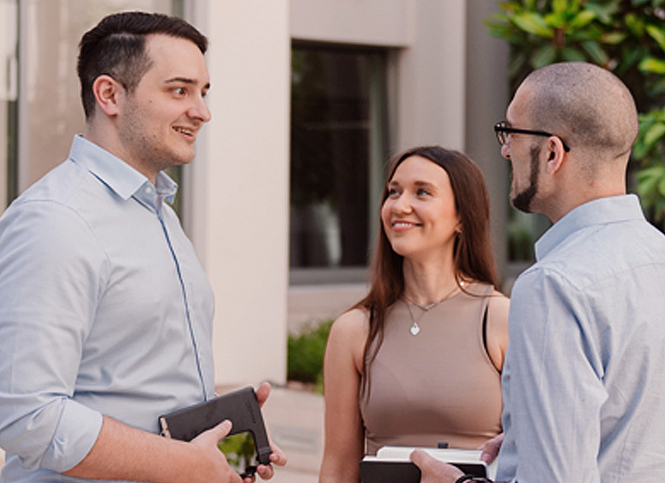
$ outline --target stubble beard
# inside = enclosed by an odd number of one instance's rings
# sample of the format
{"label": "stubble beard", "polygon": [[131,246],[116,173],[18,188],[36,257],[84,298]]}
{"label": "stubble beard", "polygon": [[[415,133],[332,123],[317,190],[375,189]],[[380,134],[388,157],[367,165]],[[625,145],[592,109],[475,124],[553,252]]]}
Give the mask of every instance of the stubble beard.
{"label": "stubble beard", "polygon": [[511,201],[512,206],[517,209],[526,213],[532,213],[532,202],[538,191],[539,169],[539,158],[541,150],[540,146],[532,146],[530,150],[531,161],[530,164],[530,183],[528,187],[516,195],[512,196]]}
{"label": "stubble beard", "polygon": [[129,148],[137,161],[143,166],[151,170],[158,172],[174,166],[179,166],[187,164],[193,160],[188,157],[186,157],[172,151],[169,146],[165,144],[163,139],[145,129],[151,124],[144,120],[143,113],[140,108],[133,104],[129,106],[125,116],[125,123],[121,129],[120,135],[124,142],[125,146]]}

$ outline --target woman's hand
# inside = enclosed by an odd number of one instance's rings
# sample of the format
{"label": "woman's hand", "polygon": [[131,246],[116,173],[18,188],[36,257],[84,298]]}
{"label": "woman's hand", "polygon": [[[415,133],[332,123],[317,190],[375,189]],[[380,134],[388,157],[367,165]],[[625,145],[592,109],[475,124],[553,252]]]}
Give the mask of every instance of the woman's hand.
{"label": "woman's hand", "polygon": [[498,455],[501,446],[504,440],[504,433],[500,433],[500,434],[486,442],[481,448],[482,452],[480,458],[480,459],[488,464],[495,460]]}

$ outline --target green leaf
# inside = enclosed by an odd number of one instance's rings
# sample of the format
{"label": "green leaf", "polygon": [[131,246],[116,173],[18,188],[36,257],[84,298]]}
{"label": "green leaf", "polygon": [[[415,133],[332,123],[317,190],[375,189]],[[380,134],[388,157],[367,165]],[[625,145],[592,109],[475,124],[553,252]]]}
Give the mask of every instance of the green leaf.
{"label": "green leaf", "polygon": [[665,196],[665,176],[661,176],[661,177],[658,183],[658,191],[661,196]]}
{"label": "green leaf", "polygon": [[528,61],[528,57],[525,51],[521,51],[512,57],[509,63],[508,70],[508,75],[510,79],[514,79],[519,73]]}
{"label": "green leaf", "polygon": [[595,3],[589,2],[585,4],[585,9],[593,11],[599,21],[606,25],[610,25],[614,23],[614,15],[619,12],[619,9],[621,0],[617,0],[609,1],[605,0],[600,3]]}
{"label": "green leaf", "polygon": [[649,92],[654,94],[655,95],[660,95],[664,93],[665,93],[665,77],[661,77],[656,81],[655,81],[651,88]]}
{"label": "green leaf", "polygon": [[636,180],[638,181],[637,190],[640,195],[647,197],[657,189],[657,185],[663,177],[662,166],[657,166],[655,167],[651,167],[640,170],[635,173]]}
{"label": "green leaf", "polygon": [[563,28],[566,22],[566,16],[562,13],[550,13],[544,17],[544,21],[548,26],[556,28]]}
{"label": "green leaf", "polygon": [[655,40],[663,51],[665,51],[665,31],[657,26],[651,24],[647,24],[646,29],[647,33]]}
{"label": "green leaf", "polygon": [[568,30],[575,30],[580,29],[584,27],[590,23],[596,18],[596,14],[590,10],[585,10],[578,13],[571,21],[568,25]]}
{"label": "green leaf", "polygon": [[660,180],[665,174],[665,168],[661,165],[656,166],[647,167],[640,170],[635,173],[636,178],[640,183],[649,184],[649,183],[654,184]]}
{"label": "green leaf", "polygon": [[653,177],[645,177],[643,176],[639,177],[635,176],[639,180],[637,186],[637,190],[641,197],[648,197],[649,192],[653,191],[655,186],[656,186],[657,178]]}
{"label": "green leaf", "polygon": [[633,157],[638,160],[640,160],[644,159],[648,152],[649,149],[650,148],[643,143],[640,143],[636,142],[633,148]]}
{"label": "green leaf", "polygon": [[621,51],[622,53],[622,61],[621,63],[623,68],[627,69],[638,63],[642,59],[650,55],[648,49],[643,47],[635,49],[636,48],[622,47]]}
{"label": "green leaf", "polygon": [[568,5],[566,9],[568,13],[572,15],[574,13],[579,12],[579,11],[581,7],[582,0],[567,0]]}
{"label": "green leaf", "polygon": [[665,74],[665,61],[663,60],[652,57],[647,57],[640,62],[638,69],[643,72],[651,72],[659,74]]}
{"label": "green leaf", "polygon": [[536,9],[537,0],[524,0],[524,8],[527,10],[532,10],[532,11]]}
{"label": "green leaf", "polygon": [[589,40],[582,43],[583,48],[589,55],[594,62],[599,65],[606,65],[610,58],[599,43],[593,40]]}
{"label": "green leaf", "polygon": [[611,32],[609,33],[605,33],[601,36],[600,41],[606,44],[614,45],[618,44],[622,42],[626,39],[626,34],[622,32]]}
{"label": "green leaf", "polygon": [[665,134],[665,124],[657,123],[650,127],[648,131],[645,134],[644,139],[644,143],[648,146],[653,144]]}
{"label": "green leaf", "polygon": [[568,5],[568,0],[552,0],[552,9],[555,14],[560,14],[564,13],[567,9]]}
{"label": "green leaf", "polygon": [[546,65],[553,63],[556,59],[557,52],[555,47],[550,44],[546,44],[536,51],[531,57],[531,64],[534,69],[537,69]]}
{"label": "green leaf", "polygon": [[586,59],[584,53],[577,48],[572,46],[568,46],[563,48],[561,52],[561,56],[564,61],[572,62],[579,61],[585,61]]}
{"label": "green leaf", "polygon": [[536,13],[530,12],[523,12],[525,13],[516,14],[511,17],[511,20],[517,27],[526,32],[543,37],[552,38],[554,34],[554,29],[547,24],[542,16]]}
{"label": "green leaf", "polygon": [[645,27],[644,22],[642,18],[638,17],[633,13],[629,13],[624,16],[624,22],[629,29],[636,37],[640,38],[644,35],[644,31]]}

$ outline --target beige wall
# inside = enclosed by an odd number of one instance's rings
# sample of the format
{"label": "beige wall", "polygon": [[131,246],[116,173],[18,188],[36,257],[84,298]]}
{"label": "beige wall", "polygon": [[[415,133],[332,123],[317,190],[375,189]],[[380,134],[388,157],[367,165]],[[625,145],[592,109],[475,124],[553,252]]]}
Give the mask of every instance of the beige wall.
{"label": "beige wall", "polygon": [[508,75],[508,46],[505,41],[491,37],[481,22],[497,10],[497,0],[472,0],[467,3],[466,105],[465,152],[480,165],[486,178],[491,201],[491,211],[490,224],[492,236],[492,245],[504,288],[507,294],[512,281],[507,266],[507,225],[509,205],[508,195],[509,187],[509,162],[501,156],[500,149],[493,131],[493,124],[504,118],[509,96]]}
{"label": "beige wall", "polygon": [[283,384],[286,376],[286,307],[288,276],[289,133],[290,67],[290,40],[288,30],[288,0],[249,2],[245,0],[217,0],[197,12],[200,27],[211,38],[208,59],[212,86],[208,103],[213,115],[199,146],[206,156],[192,165],[197,181],[195,190],[202,189],[204,199],[195,199],[194,216],[198,218],[192,235],[216,294],[216,309],[214,341],[217,384],[256,383],[266,379]]}
{"label": "beige wall", "polygon": [[414,10],[417,0],[290,0],[290,35],[295,39],[358,44],[388,47],[405,47],[414,33]]}
{"label": "beige wall", "polygon": [[21,81],[20,126],[19,131],[20,141],[19,192],[24,190],[67,157],[74,133],[82,133],[85,125],[76,70],[78,43],[83,33],[92,27],[104,16],[122,9],[136,9],[170,13],[171,0],[95,0],[28,0],[20,2],[22,47],[20,55]]}
{"label": "beige wall", "polygon": [[398,151],[415,145],[440,144],[447,148],[464,149],[465,102],[466,18],[466,0],[418,0],[413,4],[414,34],[408,48],[401,50],[397,64],[396,111],[392,116],[399,120],[394,129],[394,148]]}

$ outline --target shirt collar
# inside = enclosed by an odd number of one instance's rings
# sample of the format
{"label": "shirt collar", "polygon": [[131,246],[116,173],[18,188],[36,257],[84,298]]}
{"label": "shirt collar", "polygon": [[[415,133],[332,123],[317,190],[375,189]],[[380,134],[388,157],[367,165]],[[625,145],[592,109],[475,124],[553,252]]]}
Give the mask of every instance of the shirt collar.
{"label": "shirt collar", "polygon": [[70,152],[69,158],[79,165],[85,168],[123,199],[126,200],[135,195],[139,200],[152,206],[159,212],[162,200],[173,202],[178,186],[170,177],[163,172],[159,172],[157,176],[155,186],[142,174],[125,162],[79,134],[75,136]]}
{"label": "shirt collar", "polygon": [[536,260],[540,260],[546,256],[568,236],[582,228],[594,225],[599,225],[637,219],[644,219],[644,215],[641,209],[638,197],[633,194],[610,197],[605,197],[590,201],[573,209],[556,223],[536,242],[535,247]]}

